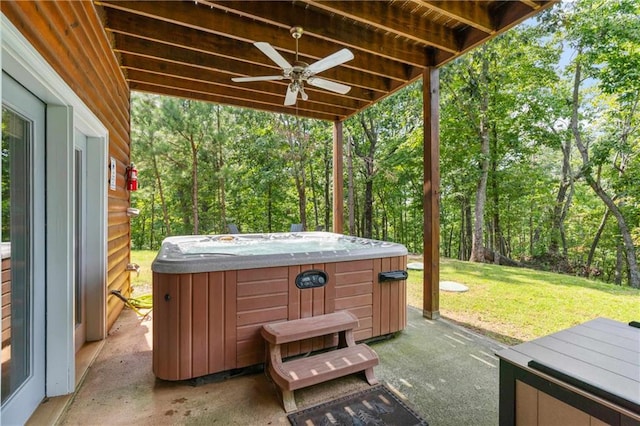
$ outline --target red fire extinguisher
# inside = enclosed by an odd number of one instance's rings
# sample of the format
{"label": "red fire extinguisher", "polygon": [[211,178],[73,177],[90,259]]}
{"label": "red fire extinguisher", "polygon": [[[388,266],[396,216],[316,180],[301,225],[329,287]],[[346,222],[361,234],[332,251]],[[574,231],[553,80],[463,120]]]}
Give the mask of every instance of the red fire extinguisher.
{"label": "red fire extinguisher", "polygon": [[128,166],[126,171],[127,183],[127,189],[130,191],[136,191],[138,188],[138,180],[137,176],[138,172],[136,168],[134,163],[131,163],[129,167]]}

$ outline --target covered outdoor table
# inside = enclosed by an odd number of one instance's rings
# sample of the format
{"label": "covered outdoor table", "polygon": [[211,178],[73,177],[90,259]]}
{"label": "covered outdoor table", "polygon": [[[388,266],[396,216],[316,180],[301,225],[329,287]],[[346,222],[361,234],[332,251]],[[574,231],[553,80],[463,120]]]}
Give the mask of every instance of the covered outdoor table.
{"label": "covered outdoor table", "polygon": [[500,359],[500,425],[599,425],[603,424],[620,425],[640,425],[640,328],[638,323],[627,324],[604,318],[598,318],[580,325],[503,350],[496,354]]}

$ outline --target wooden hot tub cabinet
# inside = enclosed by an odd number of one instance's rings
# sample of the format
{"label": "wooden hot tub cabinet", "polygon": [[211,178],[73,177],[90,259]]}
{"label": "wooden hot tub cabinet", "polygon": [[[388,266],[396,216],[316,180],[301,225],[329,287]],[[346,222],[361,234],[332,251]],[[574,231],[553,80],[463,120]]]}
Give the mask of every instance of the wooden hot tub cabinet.
{"label": "wooden hot tub cabinet", "polygon": [[[407,258],[406,254],[378,258],[191,273],[153,273],[153,371],[158,378],[169,380],[183,380],[257,364],[265,362],[265,345],[260,333],[263,324],[309,317],[345,310],[349,310],[358,317],[359,325],[354,331],[354,338],[359,341],[400,331],[406,327],[406,280],[378,281],[379,272],[405,270]],[[283,356],[289,356],[336,345],[332,339],[316,338],[283,346]],[[299,289],[295,282],[296,276],[306,270],[320,270],[326,272],[328,279],[323,287]]]}

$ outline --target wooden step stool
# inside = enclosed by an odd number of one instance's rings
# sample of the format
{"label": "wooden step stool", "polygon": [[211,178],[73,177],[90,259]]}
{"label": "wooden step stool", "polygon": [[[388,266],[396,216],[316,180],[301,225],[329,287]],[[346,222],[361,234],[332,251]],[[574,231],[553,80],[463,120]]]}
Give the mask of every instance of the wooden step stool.
{"label": "wooden step stool", "polygon": [[[270,376],[281,392],[283,405],[286,412],[296,411],[296,406],[293,391],[302,388],[359,372],[364,370],[367,381],[371,386],[378,383],[372,368],[380,363],[377,355],[367,344],[356,344],[353,337],[353,330],[358,324],[357,316],[348,311],[340,311],[333,313],[283,322],[265,324],[260,332],[269,345],[269,352],[267,362],[267,370]],[[304,357],[284,361],[281,356],[281,345],[306,339],[339,333],[338,348]]]}

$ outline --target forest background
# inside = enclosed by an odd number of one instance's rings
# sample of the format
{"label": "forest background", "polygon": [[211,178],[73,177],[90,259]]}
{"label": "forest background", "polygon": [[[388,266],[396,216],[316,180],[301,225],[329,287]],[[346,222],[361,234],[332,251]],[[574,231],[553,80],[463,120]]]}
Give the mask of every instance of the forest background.
{"label": "forest background", "polygon": [[[640,288],[637,260],[640,232],[640,2],[632,0],[586,0],[555,5],[533,22],[527,22],[440,69],[441,256],[464,260],[516,264],[580,275]],[[140,209],[140,216],[131,222],[132,248],[157,249],[167,235],[226,233],[231,222],[243,232],[287,232],[292,223],[302,223],[305,230],[332,229],[332,123],[194,101],[132,93],[132,157],[139,170],[140,189],[132,195],[132,205]],[[422,190],[423,178],[422,81],[418,81],[344,122],[345,190],[344,233],[402,243],[413,253],[422,253]]]}

